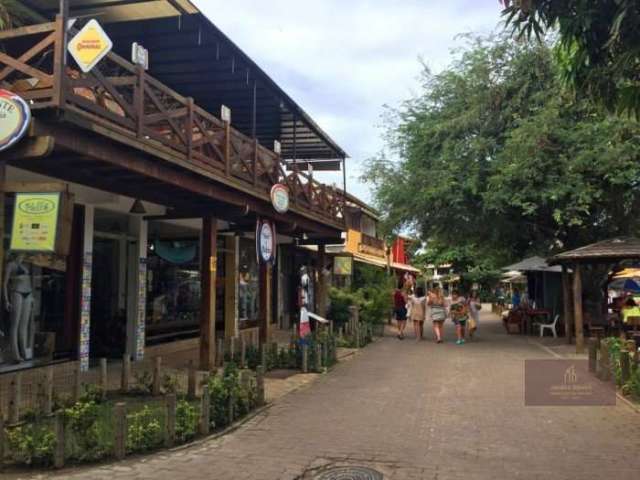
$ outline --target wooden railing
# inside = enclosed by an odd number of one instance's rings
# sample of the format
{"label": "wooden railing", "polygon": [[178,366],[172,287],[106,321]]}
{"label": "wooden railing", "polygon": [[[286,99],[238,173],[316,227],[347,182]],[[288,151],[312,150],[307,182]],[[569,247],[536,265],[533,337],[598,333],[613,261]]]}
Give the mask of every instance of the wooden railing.
{"label": "wooden railing", "polygon": [[191,98],[184,97],[146,73],[142,68],[131,63],[114,53],[110,53],[86,75],[73,67],[62,67],[63,44],[61,22],[56,22],[0,32],[0,43],[20,37],[35,39],[32,46],[15,58],[0,51],[0,87],[16,92],[30,102],[32,110],[54,107],[72,112],[115,132],[135,140],[134,145],[147,150],[154,149],[163,157],[169,156],[231,186],[236,186],[250,194],[268,200],[272,184],[281,183],[289,188],[292,210],[341,228],[344,224],[344,196],[342,192],[316,181],[305,173],[297,171],[287,173],[285,164],[278,154],[239,132],[223,121],[196,105]]}
{"label": "wooden railing", "polygon": [[361,244],[371,248],[373,248],[378,250],[385,251],[385,244],[384,240],[373,237],[366,234],[362,233],[361,238]]}

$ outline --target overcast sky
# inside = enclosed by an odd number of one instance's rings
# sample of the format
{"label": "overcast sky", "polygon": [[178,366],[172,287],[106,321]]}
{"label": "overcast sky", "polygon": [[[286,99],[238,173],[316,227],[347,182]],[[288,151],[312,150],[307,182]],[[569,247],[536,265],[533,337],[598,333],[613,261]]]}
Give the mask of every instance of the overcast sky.
{"label": "overcast sky", "polygon": [[[499,21],[500,5],[496,0],[235,0],[194,0],[195,4],[224,32],[274,79],[351,157],[347,161],[348,190],[367,201],[371,199],[367,186],[359,181],[361,161],[378,153],[382,146],[380,120],[384,105],[396,106],[417,91],[421,57],[434,70],[439,70],[449,62],[451,48],[462,43],[454,38],[459,33],[473,32],[486,33],[493,31]],[[341,173],[322,177],[322,181],[342,183]]]}

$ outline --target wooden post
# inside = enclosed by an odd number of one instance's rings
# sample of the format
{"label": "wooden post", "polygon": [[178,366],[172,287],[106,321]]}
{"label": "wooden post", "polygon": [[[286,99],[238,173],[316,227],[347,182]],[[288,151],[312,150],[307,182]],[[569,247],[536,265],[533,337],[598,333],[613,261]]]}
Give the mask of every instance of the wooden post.
{"label": "wooden post", "polygon": [[622,385],[626,384],[629,380],[631,376],[631,353],[624,349],[620,353],[621,382],[621,386]]}
{"label": "wooden post", "polygon": [[225,171],[227,177],[231,176],[231,133],[230,124],[228,121],[224,121],[224,147]]}
{"label": "wooden post", "polygon": [[259,297],[260,307],[260,336],[261,342],[267,342],[271,339],[272,295],[272,266],[268,263],[262,263],[260,266],[260,274],[259,285],[260,293]]}
{"label": "wooden post", "polygon": [[54,467],[58,469],[64,467],[65,461],[65,435],[64,414],[61,410],[56,413],[55,420],[55,434],[56,440],[54,454]]}
{"label": "wooden post", "polygon": [[15,424],[19,423],[20,417],[21,397],[22,375],[19,371],[13,377],[10,383],[9,415],[8,420],[9,424]]}
{"label": "wooden post", "polygon": [[611,372],[610,365],[609,350],[607,342],[601,340],[600,345],[599,366],[598,375],[601,380],[606,381],[610,380],[610,376]]}
{"label": "wooden post", "polygon": [[238,287],[239,251],[239,244],[240,238],[237,236],[225,236],[225,254],[224,301],[225,337],[229,338],[239,336],[238,319]]}
{"label": "wooden post", "polygon": [[177,399],[175,394],[168,394],[165,398],[166,403],[167,415],[166,427],[165,436],[165,446],[168,448],[172,447],[175,443],[176,429],[176,415]]}
{"label": "wooden post", "polygon": [[260,348],[261,364],[263,368],[263,369],[265,373],[268,369],[267,348],[266,344],[265,343],[261,343]]}
{"label": "wooden post", "polygon": [[116,459],[121,460],[126,456],[127,421],[126,412],[126,403],[120,402],[115,405],[113,410],[114,426],[114,455]]}
{"label": "wooden post", "polygon": [[78,402],[82,394],[81,371],[81,362],[79,361],[74,364],[73,370],[73,387],[72,398],[74,402]]}
{"label": "wooden post", "polygon": [[244,369],[245,367],[246,369],[246,343],[244,337],[240,337],[240,368]]}
{"label": "wooden post", "polygon": [[235,362],[236,350],[236,340],[235,336],[233,336],[229,338],[229,350],[230,358],[231,362]]}
{"label": "wooden post", "polygon": [[322,371],[322,350],[321,345],[320,343],[316,343],[315,348],[315,371],[319,373],[320,372]]}
{"label": "wooden post", "polygon": [[162,378],[162,360],[160,356],[154,358],[153,380],[152,385],[152,395],[157,396],[161,394]]}
{"label": "wooden post", "polygon": [[256,386],[257,406],[259,407],[265,405],[266,401],[265,394],[265,389],[264,380],[265,370],[260,364],[256,369]]}
{"label": "wooden post", "polygon": [[43,406],[42,408],[44,415],[51,415],[53,412],[53,392],[54,374],[54,370],[52,366],[45,367],[43,393]]}
{"label": "wooden post", "polygon": [[124,393],[128,393],[129,389],[131,374],[131,359],[129,354],[125,353],[123,356],[122,370],[121,377],[121,391]]}
{"label": "wooden post", "polygon": [[209,386],[205,384],[202,389],[201,406],[200,419],[199,428],[200,434],[204,435],[208,435],[210,431],[210,399]]}
{"label": "wooden post", "polygon": [[326,255],[326,248],[324,244],[318,246],[318,271],[317,306],[317,312],[321,317],[325,318],[327,313],[328,297],[328,293],[327,276],[325,275]]}
{"label": "wooden post", "polygon": [[224,339],[220,337],[217,341],[216,356],[216,366],[221,368],[224,364],[225,360],[225,346]]}
{"label": "wooden post", "polygon": [[[137,138],[142,139],[145,133],[144,123],[145,123],[144,101],[145,95],[145,74],[144,67],[140,65],[136,65],[136,69],[137,83],[134,97],[135,103],[135,111],[137,116],[136,120]],[[193,135],[188,133],[188,138],[191,139]],[[188,153],[192,153],[190,147]]]}
{"label": "wooden post", "polygon": [[572,302],[571,281],[567,266],[563,264],[562,269],[563,309],[563,312],[566,342],[570,344],[572,340],[572,324],[573,320],[572,309]]}
{"label": "wooden post", "polygon": [[216,242],[217,236],[217,219],[208,216],[203,218],[201,250],[201,310],[200,333],[200,370],[212,371],[215,367],[216,349],[215,338],[216,290],[217,254]]}
{"label": "wooden post", "polygon": [[588,361],[589,371],[593,373],[597,373],[597,363],[598,343],[597,339],[592,337],[593,338],[589,338],[588,345]]}
{"label": "wooden post", "polygon": [[307,344],[305,342],[302,347],[302,373],[308,373],[308,352],[309,348]]}
{"label": "wooden post", "polygon": [[3,460],[5,456],[5,428],[4,415],[2,411],[0,409],[0,461],[4,461]]}
{"label": "wooden post", "polygon": [[100,358],[99,362],[100,366],[100,387],[102,391],[101,396],[103,400],[106,399],[108,387],[108,379],[107,362],[107,358]]}
{"label": "wooden post", "polygon": [[196,379],[197,375],[197,371],[194,364],[193,360],[190,359],[188,369],[188,399],[195,399],[196,397],[197,380]]}
{"label": "wooden post", "polygon": [[575,330],[576,344],[576,353],[581,354],[584,350],[583,316],[582,299],[581,265],[577,262],[574,267],[574,280],[573,290],[574,310]]}

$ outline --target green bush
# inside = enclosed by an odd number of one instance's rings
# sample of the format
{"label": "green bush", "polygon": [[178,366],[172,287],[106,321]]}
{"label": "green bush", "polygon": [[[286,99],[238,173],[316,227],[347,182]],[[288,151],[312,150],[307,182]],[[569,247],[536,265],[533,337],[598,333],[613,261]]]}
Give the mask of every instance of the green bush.
{"label": "green bush", "polygon": [[156,448],[162,444],[163,439],[161,422],[150,407],[145,405],[140,411],[130,414],[127,419],[128,424],[127,439],[126,443],[128,452],[144,452]]}
{"label": "green bush", "polygon": [[177,402],[176,409],[176,438],[179,443],[185,443],[194,438],[197,432],[199,414],[197,408],[184,399]]}
{"label": "green bush", "polygon": [[30,423],[22,426],[6,429],[6,444],[11,460],[19,464],[39,466],[50,466],[53,462],[53,456],[56,444],[55,434],[50,426],[42,423],[41,424]]}
{"label": "green bush", "polygon": [[240,372],[235,364],[230,363],[225,366],[222,375],[214,375],[209,377],[208,383],[210,394],[210,417],[212,422],[216,428],[222,428],[231,424],[233,420],[229,418],[229,402],[232,395],[234,400],[234,416],[237,418],[248,413],[255,407],[256,401],[256,394],[254,382],[249,382],[244,385],[241,380]]}
{"label": "green bush", "polygon": [[[67,430],[68,446],[70,450],[70,456],[74,459],[80,461],[94,461],[107,456],[112,449],[112,434],[110,409],[105,405],[100,405],[93,400],[78,401],[71,407],[64,410],[65,425]],[[92,398],[92,395],[86,395],[85,399]]]}

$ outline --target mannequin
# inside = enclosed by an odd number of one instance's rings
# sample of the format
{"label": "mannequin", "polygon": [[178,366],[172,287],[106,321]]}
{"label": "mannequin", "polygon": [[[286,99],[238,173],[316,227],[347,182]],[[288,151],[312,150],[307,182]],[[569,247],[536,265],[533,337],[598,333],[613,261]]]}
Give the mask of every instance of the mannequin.
{"label": "mannequin", "polygon": [[26,263],[24,254],[19,254],[7,263],[3,289],[5,308],[10,312],[10,330],[9,339],[14,361],[19,362],[33,359],[33,341],[34,337],[33,318],[33,312],[34,300],[31,275]]}

